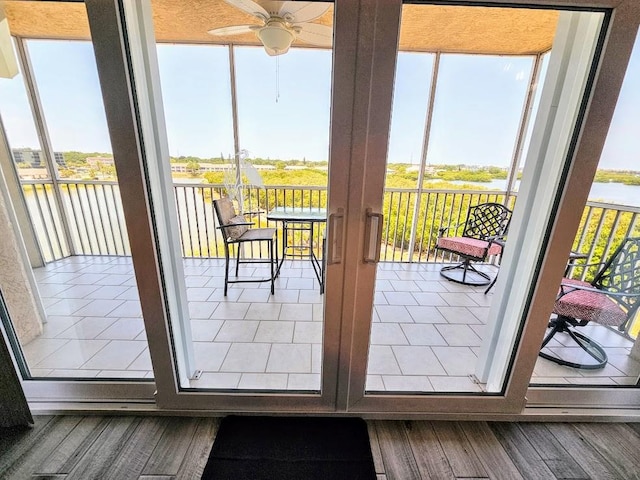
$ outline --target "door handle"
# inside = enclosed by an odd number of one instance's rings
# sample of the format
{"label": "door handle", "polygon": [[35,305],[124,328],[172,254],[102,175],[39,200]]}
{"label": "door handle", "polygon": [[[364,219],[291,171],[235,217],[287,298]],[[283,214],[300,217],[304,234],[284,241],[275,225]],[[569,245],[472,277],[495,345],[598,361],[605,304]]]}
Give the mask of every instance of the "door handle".
{"label": "door handle", "polygon": [[339,264],[342,262],[343,252],[344,214],[344,210],[340,207],[336,213],[330,214],[328,220],[327,249],[326,253],[327,257],[327,265]]}
{"label": "door handle", "polygon": [[369,207],[366,211],[365,236],[365,243],[363,257],[364,263],[374,264],[379,262],[382,237],[383,214],[379,213],[373,213]]}

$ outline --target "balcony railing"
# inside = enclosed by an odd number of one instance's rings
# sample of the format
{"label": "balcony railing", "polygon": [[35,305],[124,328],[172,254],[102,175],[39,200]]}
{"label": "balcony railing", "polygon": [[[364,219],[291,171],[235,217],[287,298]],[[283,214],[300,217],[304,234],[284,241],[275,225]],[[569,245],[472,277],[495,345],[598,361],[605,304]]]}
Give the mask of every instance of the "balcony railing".
{"label": "balcony railing", "polygon": [[[51,181],[29,181],[22,183],[26,201],[44,260],[49,262],[73,255],[131,255],[118,186],[116,182],[98,181],[58,181],[63,208],[58,208]],[[436,254],[435,247],[439,228],[451,228],[463,223],[469,205],[485,202],[504,203],[506,192],[478,190],[427,190],[390,188],[385,190],[383,209],[384,223],[381,261],[449,263],[452,259],[448,254]],[[200,184],[173,184],[180,231],[181,246],[184,257],[223,258],[223,244],[211,202],[225,193],[224,185]],[[587,263],[595,263],[608,256],[623,237],[640,234],[640,208],[593,202],[589,202],[585,208],[582,221],[573,248],[588,255]],[[243,192],[244,212],[259,212],[254,217],[260,225],[267,225],[266,212],[277,206],[326,207],[327,198],[326,187],[270,186],[264,188],[246,188]],[[582,278],[587,274],[587,268],[575,267],[572,273]],[[516,197],[511,195],[508,204],[512,209]],[[321,242],[314,240],[313,245],[319,249]]]}

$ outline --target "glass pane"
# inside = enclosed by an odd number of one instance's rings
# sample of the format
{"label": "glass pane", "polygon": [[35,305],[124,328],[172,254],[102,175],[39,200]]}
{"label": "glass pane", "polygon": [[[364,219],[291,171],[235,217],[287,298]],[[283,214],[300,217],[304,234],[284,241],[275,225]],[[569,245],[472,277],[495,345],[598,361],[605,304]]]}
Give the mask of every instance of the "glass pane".
{"label": "glass pane", "polygon": [[42,151],[34,123],[22,74],[20,73],[10,79],[4,78],[0,79],[0,112],[8,142],[11,147],[11,154],[16,166],[19,177],[24,180],[49,179],[49,174],[42,156]]}
{"label": "glass pane", "polygon": [[507,173],[512,161],[526,95],[530,86],[531,71],[535,59],[533,55],[522,56],[467,55],[442,54],[435,102],[433,123],[427,158],[428,163],[434,171],[426,178],[427,186],[432,186],[432,181],[443,181],[449,184],[433,185],[438,188],[459,188],[462,184],[477,189],[505,190]]}
{"label": "glass pane", "polygon": [[[324,229],[328,165],[332,51],[328,43],[310,49],[297,39],[286,52],[272,57],[251,30],[231,36],[215,29],[261,21],[227,4],[228,17],[219,16],[220,1],[196,8],[160,1],[153,3],[156,36],[176,206],[190,319],[172,319],[174,329],[190,330],[196,371],[201,373],[198,379],[180,379],[185,389],[320,391],[323,314],[321,286],[322,233]],[[225,244],[213,202],[229,196],[236,214],[242,214],[253,228],[276,228],[279,254],[290,253],[280,268],[273,295],[270,282],[230,283],[225,296]],[[236,260],[268,260],[267,243],[238,246],[231,245],[229,280],[270,279],[269,265],[241,265],[236,275]],[[332,4],[314,3],[318,17],[302,24],[332,25]],[[307,214],[312,209],[319,217],[298,222],[273,217],[277,207],[287,207],[287,213]],[[158,20],[163,14],[178,19],[169,33]],[[285,237],[296,248],[283,248]],[[290,2],[284,2],[281,8],[292,8]],[[329,25],[324,32],[331,36]]]}
{"label": "glass pane", "polygon": [[[383,237],[376,279],[365,392],[471,393],[498,393],[503,385],[489,387],[479,382],[483,350],[489,347],[497,320],[489,317],[493,304],[501,300],[493,285],[500,268],[502,248],[508,248],[507,226],[517,198],[505,192],[509,167],[527,155],[516,152],[518,139],[525,139],[541,98],[537,89],[528,112],[524,112],[529,91],[543,84],[548,69],[542,64],[537,78],[531,78],[537,60],[552,47],[558,20],[558,11],[478,7],[450,7],[408,4],[403,6],[396,82],[386,184],[383,199]],[[396,176],[399,145],[414,148],[426,146],[417,165],[424,170],[424,182],[419,186],[416,172],[406,184],[397,186],[388,181]],[[396,131],[397,113],[411,103],[413,128]],[[518,25],[535,25],[539,36],[531,46],[532,37],[522,38]],[[429,105],[430,73],[426,66],[431,64],[435,85],[433,105]],[[445,33],[463,25],[466,34],[452,37]],[[423,25],[438,25],[434,32]],[[518,318],[512,320],[508,328],[514,328]]]}
{"label": "glass pane", "polygon": [[[640,126],[640,41],[637,38],[597,171],[573,246],[573,259],[569,259],[566,274],[569,279],[593,282],[604,266],[600,262],[621,258],[614,255],[619,245],[626,249],[625,237],[640,237],[640,172],[638,168],[637,153],[640,149],[640,139],[636,133]],[[577,317],[588,324],[569,328],[577,334],[581,334],[600,345],[602,352],[593,346],[583,349],[565,332],[555,333],[542,352],[556,359],[538,358],[531,381],[533,385],[548,384],[559,386],[591,385],[596,386],[636,386],[640,377],[640,349],[638,339],[640,328],[640,317],[637,312],[637,302],[632,298],[607,297],[611,310],[607,316],[599,308],[586,318]],[[629,293],[640,294],[639,270],[640,264],[637,247],[631,247],[618,276],[612,280],[612,287],[616,290],[617,277],[628,283],[624,287]],[[563,298],[556,303],[550,325],[558,324],[557,311],[562,312]],[[575,315],[587,315],[583,308],[576,307]],[[606,280],[600,288],[604,291],[608,289]],[[602,353],[608,357],[605,362]],[[601,300],[603,295],[595,295]]]}
{"label": "glass pane", "polygon": [[[127,234],[92,45],[88,35],[86,12],[83,4],[62,2],[49,5],[47,10],[52,18],[46,25],[30,19],[39,18],[40,2],[8,2],[6,6],[10,28],[16,27],[24,45],[25,60],[30,66],[37,91],[28,92],[47,129],[41,135],[49,140],[51,147],[50,156],[56,165],[58,179],[23,179],[23,193],[45,264],[32,259],[36,304],[41,306],[43,315],[13,316],[13,328],[21,345],[29,375],[33,378],[80,378],[145,379],[153,377]],[[19,110],[1,110],[5,125],[9,125],[10,141],[21,147],[39,148],[32,132],[22,137],[15,131],[25,124],[30,132],[34,121],[21,93]],[[60,18],[75,18],[74,26],[78,31],[72,32],[57,28]],[[25,278],[3,270],[0,276],[26,282]],[[18,307],[7,298],[10,312]],[[49,40],[31,39],[48,35]]]}
{"label": "glass pane", "polygon": [[426,118],[428,109],[434,58],[433,54],[409,52],[399,52],[396,67],[389,145],[389,166],[385,182],[387,188],[416,188],[420,169],[422,163]]}

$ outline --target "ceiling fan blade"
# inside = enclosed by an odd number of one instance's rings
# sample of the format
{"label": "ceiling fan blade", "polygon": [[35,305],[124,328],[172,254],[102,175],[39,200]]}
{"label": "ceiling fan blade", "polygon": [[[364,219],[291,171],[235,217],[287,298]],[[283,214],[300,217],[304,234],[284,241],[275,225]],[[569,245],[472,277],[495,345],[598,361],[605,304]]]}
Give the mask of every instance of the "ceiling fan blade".
{"label": "ceiling fan blade", "polygon": [[300,30],[297,34],[297,38],[309,44],[326,47],[331,47],[333,39],[333,31],[331,27],[324,25],[309,23],[311,24],[296,25]]}
{"label": "ceiling fan blade", "polygon": [[291,23],[304,23],[318,18],[324,14],[329,8],[331,4],[324,2],[312,2],[290,1],[284,1],[281,7],[278,16],[279,16],[288,20],[287,15],[292,16]]}
{"label": "ceiling fan blade", "polygon": [[258,26],[252,25],[237,25],[231,26],[218,28],[214,29],[208,31],[209,34],[219,36],[234,35],[248,33],[252,32]]}
{"label": "ceiling fan blade", "polygon": [[269,14],[262,6],[255,2],[251,0],[225,0],[225,2],[245,12],[263,19],[269,18]]}

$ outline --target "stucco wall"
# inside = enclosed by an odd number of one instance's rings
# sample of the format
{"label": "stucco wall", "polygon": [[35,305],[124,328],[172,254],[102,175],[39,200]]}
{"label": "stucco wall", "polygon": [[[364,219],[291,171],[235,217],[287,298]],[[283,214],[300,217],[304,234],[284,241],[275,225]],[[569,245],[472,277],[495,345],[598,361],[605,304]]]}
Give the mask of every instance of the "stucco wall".
{"label": "stucco wall", "polygon": [[21,344],[24,345],[42,333],[42,322],[28,278],[21,257],[17,239],[2,195],[0,195],[0,287],[6,302],[9,314]]}

